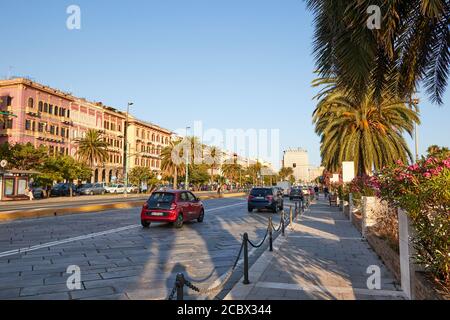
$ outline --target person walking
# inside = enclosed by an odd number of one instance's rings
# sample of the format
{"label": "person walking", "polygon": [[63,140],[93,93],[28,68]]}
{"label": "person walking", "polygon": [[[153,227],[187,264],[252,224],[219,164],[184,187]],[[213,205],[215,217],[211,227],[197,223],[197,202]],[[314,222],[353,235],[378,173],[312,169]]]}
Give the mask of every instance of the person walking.
{"label": "person walking", "polygon": [[33,191],[31,187],[29,187],[26,189],[26,193],[29,198],[30,201],[33,201],[34,199]]}
{"label": "person walking", "polygon": [[327,200],[329,196],[329,188],[326,186],[324,189],[325,200]]}

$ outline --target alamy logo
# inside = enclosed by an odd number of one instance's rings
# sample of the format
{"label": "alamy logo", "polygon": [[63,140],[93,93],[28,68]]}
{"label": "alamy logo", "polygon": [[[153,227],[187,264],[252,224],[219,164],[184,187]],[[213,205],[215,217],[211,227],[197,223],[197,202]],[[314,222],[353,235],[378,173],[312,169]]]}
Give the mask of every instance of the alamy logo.
{"label": "alamy logo", "polygon": [[381,29],[381,10],[379,6],[375,5],[372,5],[367,8],[367,13],[370,15],[367,21],[367,27],[371,30],[377,29],[377,30]]}
{"label": "alamy logo", "polygon": [[75,5],[71,5],[67,8],[66,13],[70,15],[69,16],[66,21],[66,25],[69,30],[80,30],[81,28],[81,10],[79,6]]}
{"label": "alamy logo", "polygon": [[81,290],[81,270],[79,266],[75,265],[70,265],[67,269],[66,273],[70,275],[67,280],[66,284],[68,289],[71,290]]}
{"label": "alamy logo", "polygon": [[379,266],[373,265],[368,267],[367,272],[370,275],[367,281],[367,288],[370,290],[381,290],[381,270]]}

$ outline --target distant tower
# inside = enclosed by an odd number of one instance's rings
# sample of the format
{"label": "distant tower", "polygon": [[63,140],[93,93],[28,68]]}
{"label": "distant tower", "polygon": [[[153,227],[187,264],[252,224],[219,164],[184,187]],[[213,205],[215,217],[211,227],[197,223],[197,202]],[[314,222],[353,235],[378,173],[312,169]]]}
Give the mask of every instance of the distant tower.
{"label": "distant tower", "polygon": [[289,167],[293,169],[296,180],[305,182],[310,181],[310,169],[308,152],[300,147],[296,149],[291,149],[284,151],[283,163],[284,167]]}

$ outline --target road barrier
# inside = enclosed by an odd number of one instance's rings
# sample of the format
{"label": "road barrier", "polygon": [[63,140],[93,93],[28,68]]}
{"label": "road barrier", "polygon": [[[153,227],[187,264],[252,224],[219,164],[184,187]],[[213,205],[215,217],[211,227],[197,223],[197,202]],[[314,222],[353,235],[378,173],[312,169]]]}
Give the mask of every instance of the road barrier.
{"label": "road barrier", "polygon": [[291,204],[288,218],[283,210],[281,213],[281,219],[280,224],[277,228],[273,225],[273,221],[272,217],[269,217],[268,225],[266,229],[266,232],[262,240],[258,244],[254,244],[249,238],[248,233],[243,234],[241,246],[232,268],[223,276],[223,280],[219,284],[209,288],[202,288],[186,279],[185,275],[182,272],[177,274],[174,286],[168,297],[168,300],[174,300],[176,295],[176,300],[184,300],[184,288],[186,287],[201,295],[207,294],[220,291],[224,288],[226,284],[231,278],[237,267],[242,254],[244,255],[243,260],[244,269],[243,272],[244,277],[243,284],[246,285],[250,284],[249,273],[249,256],[248,245],[256,249],[262,247],[269,237],[269,251],[273,253],[273,232],[277,233],[281,232],[281,236],[285,236],[285,229],[287,225],[293,226],[294,219],[298,220],[298,216],[302,214],[304,210],[299,208],[304,208],[303,202],[300,207],[299,203],[295,202],[295,210]]}

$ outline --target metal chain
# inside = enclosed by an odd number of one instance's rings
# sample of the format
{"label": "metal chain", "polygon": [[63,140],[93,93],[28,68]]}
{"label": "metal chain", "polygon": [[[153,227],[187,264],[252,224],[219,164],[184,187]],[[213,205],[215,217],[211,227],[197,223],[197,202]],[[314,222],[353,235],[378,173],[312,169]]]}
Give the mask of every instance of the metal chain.
{"label": "metal chain", "polygon": [[253,244],[249,239],[248,242],[253,248],[260,248],[264,243],[267,238],[270,229],[268,229],[272,226],[269,226],[263,239],[258,245]]}
{"label": "metal chain", "polygon": [[185,285],[189,288],[198,293],[202,295],[208,294],[222,289],[230,279],[233,273],[237,266],[239,260],[242,254],[243,249],[244,245],[244,242],[242,242],[240,250],[238,255],[232,267],[226,274],[222,282],[214,287],[210,288],[201,288],[195,285],[189,281],[185,279]]}

